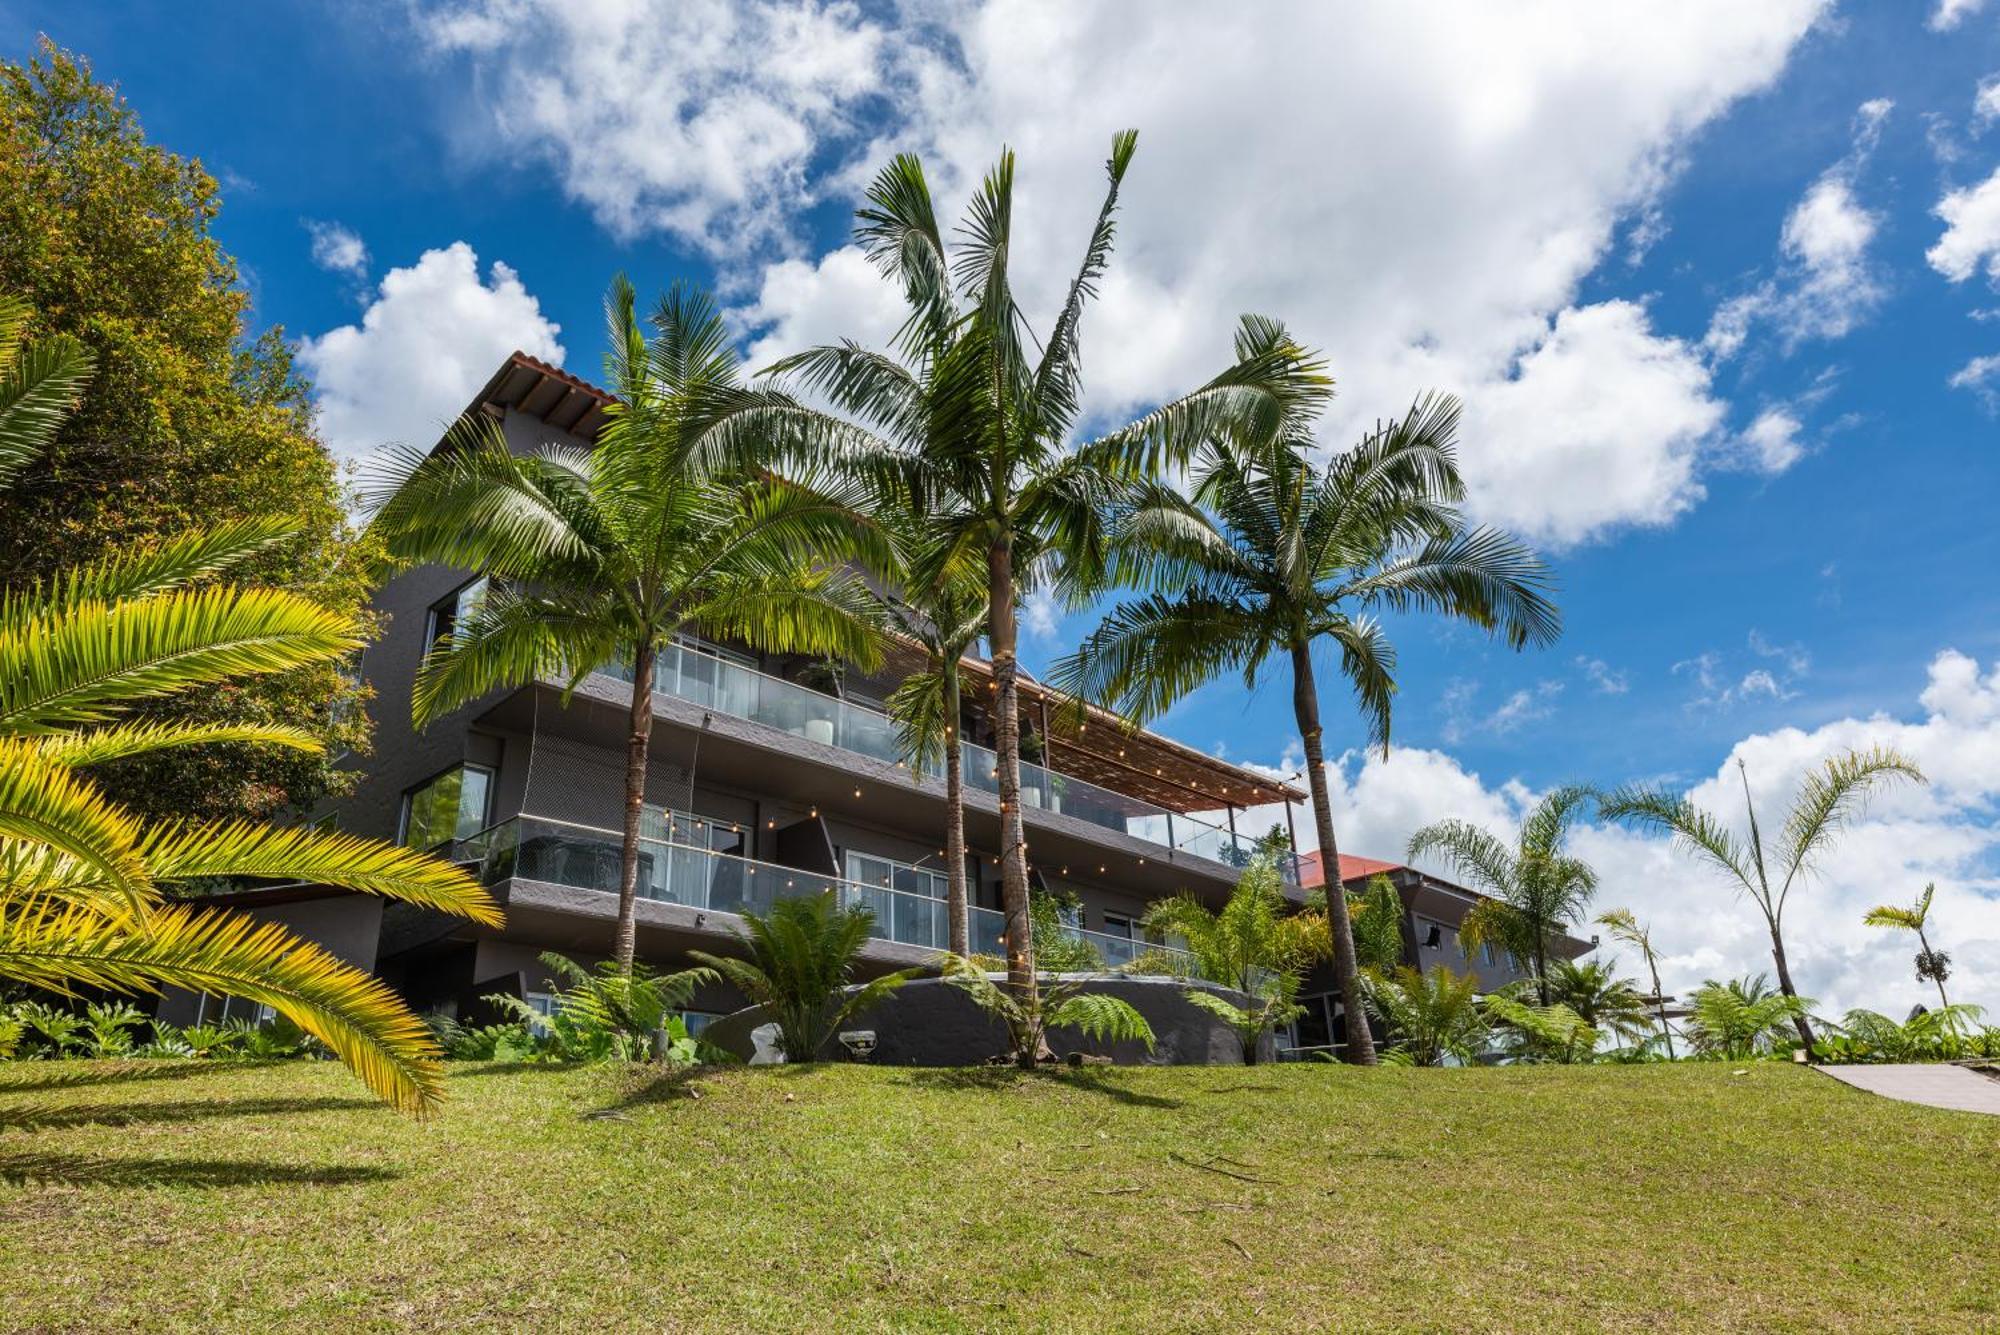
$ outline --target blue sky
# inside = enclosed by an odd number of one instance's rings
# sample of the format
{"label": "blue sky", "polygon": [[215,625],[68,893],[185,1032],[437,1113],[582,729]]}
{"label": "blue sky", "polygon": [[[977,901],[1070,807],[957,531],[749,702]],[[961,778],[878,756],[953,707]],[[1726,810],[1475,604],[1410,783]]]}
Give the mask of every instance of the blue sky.
{"label": "blue sky", "polygon": [[[1991,817],[2000,786],[2000,614],[1996,428],[2000,348],[2000,113],[2000,5],[1829,4],[1470,7],[1448,23],[1384,5],[1287,18],[1153,10],[1145,27],[1041,6],[688,5],[642,18],[625,7],[480,0],[444,8],[77,6],[0,0],[0,51],[19,60],[44,31],[121,85],[155,141],[200,158],[224,183],[217,233],[242,264],[259,320],[298,336],[327,397],[328,439],[346,454],[434,428],[517,345],[594,376],[601,354],[598,302],[615,269],[651,290],[687,274],[719,288],[755,358],[841,334],[879,339],[894,305],[843,247],[857,183],[895,148],[917,148],[954,204],[1005,140],[1021,149],[1022,283],[1032,305],[1068,273],[1101,185],[1097,165],[1114,128],[1142,131],[1111,282],[1084,335],[1096,420],[1136,411],[1220,366],[1235,314],[1268,311],[1328,351],[1342,393],[1323,440],[1334,447],[1427,387],[1464,394],[1474,512],[1535,539],[1558,571],[1567,632],[1557,648],[1517,655],[1429,621],[1395,625],[1402,660],[1394,761],[1347,757],[1339,775],[1357,850],[1393,857],[1413,821],[1460,813],[1504,828],[1530,794],[1560,782],[1669,778],[1716,796],[1726,760],[1751,757],[1771,795],[1832,746],[1885,738],[1918,749],[1939,784],[1886,806],[1861,834],[1863,872],[1832,876],[1810,923],[1830,957],[1821,990],[1884,1005],[1916,987],[1859,981],[1899,967],[1900,952],[1842,920],[1861,898],[1906,897],[1935,877],[1967,965],[2000,1006],[2000,915]],[[1593,830],[1611,894],[1685,925],[1688,973],[1756,965],[1755,939],[1698,925],[1721,900],[1670,894],[1657,846]],[[1283,678],[1247,699],[1235,681],[1207,687],[1161,724],[1184,742],[1254,763],[1296,766]],[[1031,664],[1068,648],[1091,621],[1051,616],[1027,647]],[[1329,740],[1361,734],[1332,690]]]}

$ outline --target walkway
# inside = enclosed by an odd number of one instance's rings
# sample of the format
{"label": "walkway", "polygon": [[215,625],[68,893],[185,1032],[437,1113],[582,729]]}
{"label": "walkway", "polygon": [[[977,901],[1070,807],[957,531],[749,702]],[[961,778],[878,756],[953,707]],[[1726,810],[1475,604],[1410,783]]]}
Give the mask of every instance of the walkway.
{"label": "walkway", "polygon": [[1960,1066],[1944,1064],[1888,1064],[1880,1065],[1820,1066],[1816,1069],[1855,1088],[1897,1100],[1948,1109],[2000,1115],[2000,1080]]}

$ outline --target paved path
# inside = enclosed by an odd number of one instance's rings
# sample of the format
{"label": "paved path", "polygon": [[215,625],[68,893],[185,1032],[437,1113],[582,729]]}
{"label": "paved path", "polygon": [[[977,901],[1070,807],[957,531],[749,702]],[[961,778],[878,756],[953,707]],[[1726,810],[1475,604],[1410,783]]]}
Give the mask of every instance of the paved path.
{"label": "paved path", "polygon": [[2000,1115],[2000,1081],[1966,1068],[1945,1064],[1888,1064],[1880,1065],[1819,1066],[1814,1069],[1858,1089],[1898,1100],[1942,1108]]}

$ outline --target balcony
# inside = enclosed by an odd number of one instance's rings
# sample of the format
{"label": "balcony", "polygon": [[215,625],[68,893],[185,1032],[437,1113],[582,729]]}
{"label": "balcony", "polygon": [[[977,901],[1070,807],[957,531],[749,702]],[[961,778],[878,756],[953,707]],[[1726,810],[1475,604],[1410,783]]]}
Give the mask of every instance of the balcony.
{"label": "balcony", "polygon": [[[656,661],[655,690],[701,707],[755,722],[826,746],[836,747],[892,765],[909,768],[896,723],[883,713],[744,666],[689,646],[675,644],[662,651]],[[1204,820],[1023,761],[1019,767],[1023,808],[1056,813],[1166,848],[1233,867],[1248,866],[1256,841]],[[991,749],[965,742],[961,748],[963,779],[968,790],[998,796],[998,757]],[[942,781],[942,764],[935,762],[916,768],[924,777]],[[604,674],[630,682],[629,664],[600,668]],[[1295,885],[1295,869],[1287,863],[1280,870]]]}
{"label": "balcony", "polygon": [[[843,907],[864,906],[875,914],[875,940],[941,951],[949,948],[948,910],[943,900],[667,841],[640,839],[637,894],[641,898],[707,911],[768,913],[779,900],[832,892]],[[453,844],[453,860],[477,864],[481,882],[488,885],[513,877],[616,895],[620,880],[622,836],[616,832],[533,816],[520,816]],[[1123,968],[1151,955],[1175,976],[1192,976],[1192,958],[1176,948],[1066,927],[1063,933],[1093,946],[1109,968]],[[969,945],[975,954],[1004,955],[1004,915],[992,909],[969,908]]]}

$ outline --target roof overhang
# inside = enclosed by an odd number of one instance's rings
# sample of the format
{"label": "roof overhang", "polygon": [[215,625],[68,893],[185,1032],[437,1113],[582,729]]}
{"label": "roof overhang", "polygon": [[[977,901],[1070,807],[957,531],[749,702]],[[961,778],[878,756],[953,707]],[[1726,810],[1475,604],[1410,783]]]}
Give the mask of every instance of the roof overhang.
{"label": "roof overhang", "polygon": [[595,439],[604,422],[606,409],[617,400],[613,394],[521,351],[514,351],[476,395],[466,412],[498,416],[510,411],[519,412],[589,442]]}

